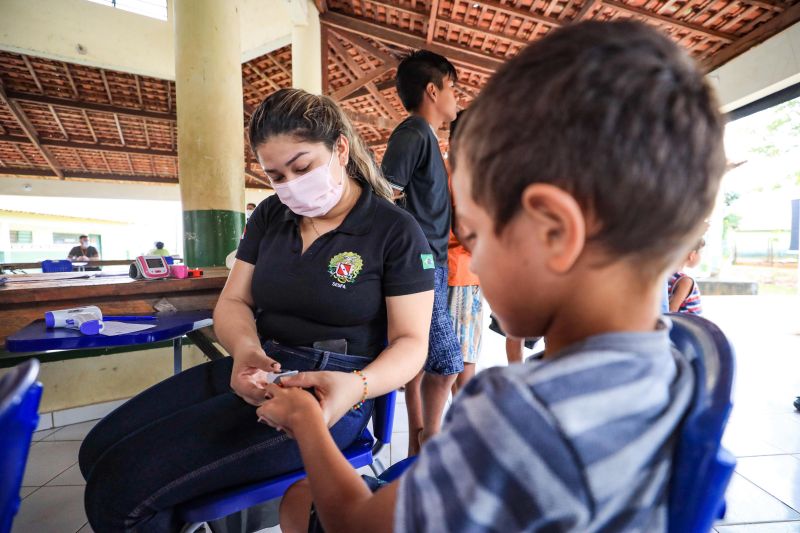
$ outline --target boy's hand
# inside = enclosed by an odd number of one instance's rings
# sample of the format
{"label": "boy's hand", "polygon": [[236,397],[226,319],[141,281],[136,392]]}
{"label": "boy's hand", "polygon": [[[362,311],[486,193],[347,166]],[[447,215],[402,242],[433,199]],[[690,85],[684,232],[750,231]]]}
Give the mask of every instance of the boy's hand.
{"label": "boy's hand", "polygon": [[295,438],[296,431],[304,424],[313,424],[314,418],[318,419],[318,424],[325,424],[319,404],[313,395],[301,388],[293,387],[285,387],[274,384],[266,384],[265,389],[266,401],[256,410],[259,420],[281,431],[285,431],[290,437]]}
{"label": "boy's hand", "polygon": [[264,351],[260,349],[248,352],[235,354],[231,377],[230,386],[236,394],[249,404],[259,406],[264,402],[265,388],[269,372],[280,372],[280,364],[267,356]]}
{"label": "boy's hand", "polygon": [[361,400],[363,391],[362,379],[354,373],[331,371],[318,371],[316,372],[306,372],[281,379],[281,386],[286,387],[313,388],[323,414],[325,423],[330,427],[340,420],[349,409]]}

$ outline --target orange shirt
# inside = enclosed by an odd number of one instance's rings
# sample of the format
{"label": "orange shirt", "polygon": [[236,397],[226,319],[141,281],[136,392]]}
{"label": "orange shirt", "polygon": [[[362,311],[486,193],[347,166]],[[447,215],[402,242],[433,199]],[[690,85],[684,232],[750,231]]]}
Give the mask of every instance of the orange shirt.
{"label": "orange shirt", "polygon": [[[451,228],[448,245],[448,286],[472,286],[479,285],[479,277],[469,270],[469,266],[471,255],[460,243]],[[455,206],[452,194],[452,183],[448,179],[448,183],[451,193],[451,202],[453,202],[453,217],[455,217]]]}

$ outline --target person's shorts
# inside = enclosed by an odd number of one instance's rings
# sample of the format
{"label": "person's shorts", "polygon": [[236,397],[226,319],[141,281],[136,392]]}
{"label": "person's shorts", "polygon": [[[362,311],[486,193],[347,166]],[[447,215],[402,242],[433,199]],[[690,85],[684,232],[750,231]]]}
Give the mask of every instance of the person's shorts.
{"label": "person's shorts", "polygon": [[448,308],[447,268],[436,266],[435,271],[434,302],[429,339],[428,357],[423,368],[424,372],[440,375],[450,375],[462,372],[464,367],[462,354]]}
{"label": "person's shorts", "polygon": [[448,305],[450,314],[465,363],[477,363],[481,349],[483,317],[482,292],[479,285],[470,286],[453,286],[449,287]]}

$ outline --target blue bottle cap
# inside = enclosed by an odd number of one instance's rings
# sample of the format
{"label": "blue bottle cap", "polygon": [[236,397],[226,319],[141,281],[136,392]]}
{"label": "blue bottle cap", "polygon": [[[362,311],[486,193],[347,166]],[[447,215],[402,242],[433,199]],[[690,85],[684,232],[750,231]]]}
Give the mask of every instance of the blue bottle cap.
{"label": "blue bottle cap", "polygon": [[46,312],[45,315],[45,319],[46,327],[49,328],[54,328],[55,326],[55,320],[54,316],[52,312]]}
{"label": "blue bottle cap", "polygon": [[101,321],[97,320],[90,320],[80,325],[80,333],[87,335],[95,335],[99,334],[102,329],[102,325]]}

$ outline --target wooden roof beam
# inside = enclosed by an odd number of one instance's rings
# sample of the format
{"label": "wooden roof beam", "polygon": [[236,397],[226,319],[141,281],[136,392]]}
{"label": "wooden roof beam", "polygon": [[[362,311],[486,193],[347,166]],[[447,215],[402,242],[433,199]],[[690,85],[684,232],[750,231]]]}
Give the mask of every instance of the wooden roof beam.
{"label": "wooden roof beam", "polygon": [[699,24],[686,22],[682,21],[641,8],[632,6],[616,0],[601,0],[602,5],[606,6],[621,12],[640,17],[649,21],[668,26],[676,29],[689,31],[700,35],[713,37],[718,40],[728,43],[735,41],[734,36],[717,31]]}
{"label": "wooden roof beam", "polygon": [[76,99],[80,99],[80,94],[69,67],[69,64],[65,62],[62,62],[62,66],[64,70],[66,77],[71,88],[73,93],[73,97]]}
{"label": "wooden roof beam", "polygon": [[363,51],[377,58],[385,64],[392,64],[397,65],[398,61],[396,58],[368,42],[366,39],[359,35],[347,32],[336,32],[355,46],[359,48]]}
{"label": "wooden roof beam", "polygon": [[794,24],[800,20],[800,4],[795,4],[779,15],[771,19],[736,41],[721,50],[703,63],[707,70],[711,71],[721,66],[742,53],[772,36]]}
{"label": "wooden roof beam", "polygon": [[335,100],[338,101],[355,91],[365,86],[394,69],[394,67],[381,67],[383,68],[378,68],[371,71],[355,81],[339,89],[330,96]]}
{"label": "wooden roof beam", "polygon": [[110,88],[105,71],[106,70],[100,69],[100,72],[102,80],[106,93],[109,103],[109,105],[114,105],[112,94]]}
{"label": "wooden roof beam", "polygon": [[369,92],[378,103],[380,107],[384,109],[389,114],[391,119],[399,122],[402,118],[400,114],[378,88],[374,83],[369,83],[366,87]]}
{"label": "wooden roof beam", "polygon": [[27,55],[22,55],[22,58],[32,78],[40,93],[44,94],[43,87]]}
{"label": "wooden roof beam", "polygon": [[438,14],[439,0],[431,0],[431,7],[427,23],[426,30],[426,41],[428,44],[432,43],[435,33],[436,22]]}
{"label": "wooden roof beam", "polygon": [[[100,173],[98,172],[64,171],[65,178],[74,179],[95,179],[117,181],[130,181],[174,184],[178,182],[177,178],[157,176],[130,174]],[[18,168],[10,167],[0,168],[0,174],[7,175],[38,176],[46,177],[50,175],[48,171],[41,169]]]}
{"label": "wooden roof beam", "polygon": [[29,140],[37,149],[41,154],[56,176],[60,179],[64,180],[64,174],[60,167],[60,165],[55,157],[46,147],[41,144],[37,133],[21,106],[15,101],[8,97],[1,82],[0,85],[0,100],[7,106],[14,117]]}
{"label": "wooden roof beam", "polygon": [[255,72],[255,73],[271,87],[273,91],[278,91],[281,87],[267,76],[264,72],[259,69],[255,63],[256,62],[252,62],[247,65]]}
{"label": "wooden roof beam", "polygon": [[112,105],[81,101],[76,101],[72,100],[41,95],[35,95],[13,91],[8,91],[7,96],[13,100],[42,104],[51,104],[57,106],[75,109],[111,113],[115,113],[121,116],[126,116],[137,117],[174,122],[176,119],[174,113],[165,113],[139,110]]}
{"label": "wooden roof beam", "polygon": [[321,22],[333,28],[348,31],[385,42],[414,49],[425,48],[445,56],[452,61],[467,65],[473,69],[489,72],[494,72],[504,63],[503,59],[452,44],[435,42],[428,44],[424,38],[409,32],[392,28],[356,17],[330,11],[320,16]]}
{"label": "wooden roof beam", "polygon": [[[342,60],[347,67],[352,73],[356,79],[359,79],[369,72],[364,70],[353,58],[340,42],[335,33],[332,38],[328,41],[330,45]],[[367,61],[367,66],[372,67],[371,62]]]}

